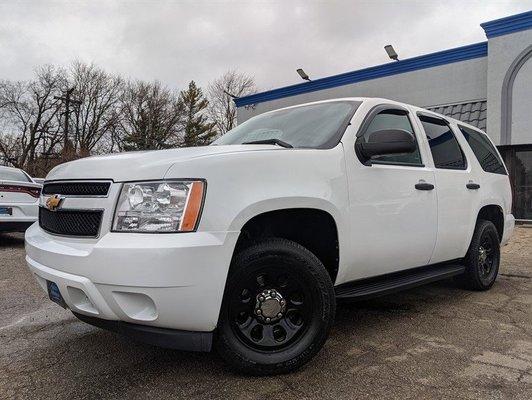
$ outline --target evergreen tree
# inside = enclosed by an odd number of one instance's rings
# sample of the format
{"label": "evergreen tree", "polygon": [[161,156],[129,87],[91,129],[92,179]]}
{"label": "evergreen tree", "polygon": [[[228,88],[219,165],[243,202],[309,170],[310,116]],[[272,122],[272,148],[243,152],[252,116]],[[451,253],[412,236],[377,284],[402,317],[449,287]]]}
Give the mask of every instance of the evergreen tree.
{"label": "evergreen tree", "polygon": [[128,82],[123,92],[121,102],[121,121],[119,133],[121,150],[154,150],[178,147],[182,141],[182,123],[186,117],[178,94],[158,82],[149,83],[140,81]]}
{"label": "evergreen tree", "polygon": [[208,105],[208,101],[205,97],[201,89],[196,85],[194,81],[191,81],[187,90],[182,91],[180,95],[180,101],[184,110],[183,133],[183,147],[208,145],[214,139],[217,133],[215,129],[215,123],[209,122],[206,110]]}

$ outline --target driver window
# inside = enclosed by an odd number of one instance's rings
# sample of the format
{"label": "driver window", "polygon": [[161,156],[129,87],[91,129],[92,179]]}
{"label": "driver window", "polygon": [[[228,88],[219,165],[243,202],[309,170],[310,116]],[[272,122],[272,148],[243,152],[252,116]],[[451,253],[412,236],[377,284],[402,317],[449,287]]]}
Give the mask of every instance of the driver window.
{"label": "driver window", "polygon": [[367,142],[372,133],[379,130],[396,129],[402,129],[412,134],[416,141],[416,151],[411,153],[380,156],[375,156],[371,158],[372,163],[393,164],[422,165],[421,157],[415,134],[407,114],[406,111],[391,109],[382,111],[376,115],[367,127],[363,135],[357,139]]}

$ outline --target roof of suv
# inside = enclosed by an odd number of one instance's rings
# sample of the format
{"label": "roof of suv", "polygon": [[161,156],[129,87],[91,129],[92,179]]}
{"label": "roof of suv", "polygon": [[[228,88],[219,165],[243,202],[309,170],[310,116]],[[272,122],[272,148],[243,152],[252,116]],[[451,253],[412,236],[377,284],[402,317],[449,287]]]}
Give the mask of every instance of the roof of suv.
{"label": "roof of suv", "polygon": [[265,114],[271,112],[281,110],[289,109],[314,104],[318,104],[339,101],[368,102],[376,105],[386,103],[384,104],[389,104],[412,107],[418,110],[428,114],[433,115],[451,122],[462,125],[485,134],[486,133],[476,126],[470,124],[462,121],[439,113],[431,110],[410,104],[384,98],[372,97],[346,97],[342,98],[337,98],[322,100],[311,102],[294,105],[278,109],[265,112]]}

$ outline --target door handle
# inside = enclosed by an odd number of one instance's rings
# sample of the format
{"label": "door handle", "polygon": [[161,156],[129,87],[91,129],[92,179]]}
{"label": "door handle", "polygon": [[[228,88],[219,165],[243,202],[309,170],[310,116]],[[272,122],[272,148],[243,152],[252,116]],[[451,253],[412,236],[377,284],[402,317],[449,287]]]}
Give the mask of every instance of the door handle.
{"label": "door handle", "polygon": [[420,182],[414,185],[417,190],[420,190],[429,191],[434,189],[434,185],[426,182]]}
{"label": "door handle", "polygon": [[476,183],[472,182],[470,182],[466,184],[466,187],[467,189],[476,190],[480,188],[480,185]]}

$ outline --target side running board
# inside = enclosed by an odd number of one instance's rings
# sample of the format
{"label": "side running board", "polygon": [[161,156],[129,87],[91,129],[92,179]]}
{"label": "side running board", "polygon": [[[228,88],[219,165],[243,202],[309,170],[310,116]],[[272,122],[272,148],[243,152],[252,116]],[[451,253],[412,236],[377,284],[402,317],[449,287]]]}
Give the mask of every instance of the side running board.
{"label": "side running board", "polygon": [[462,265],[454,264],[440,264],[407,270],[385,275],[360,280],[339,285],[335,289],[337,299],[363,300],[368,298],[375,297],[418,286],[428,283],[444,279],[461,274],[465,271],[465,267]]}

